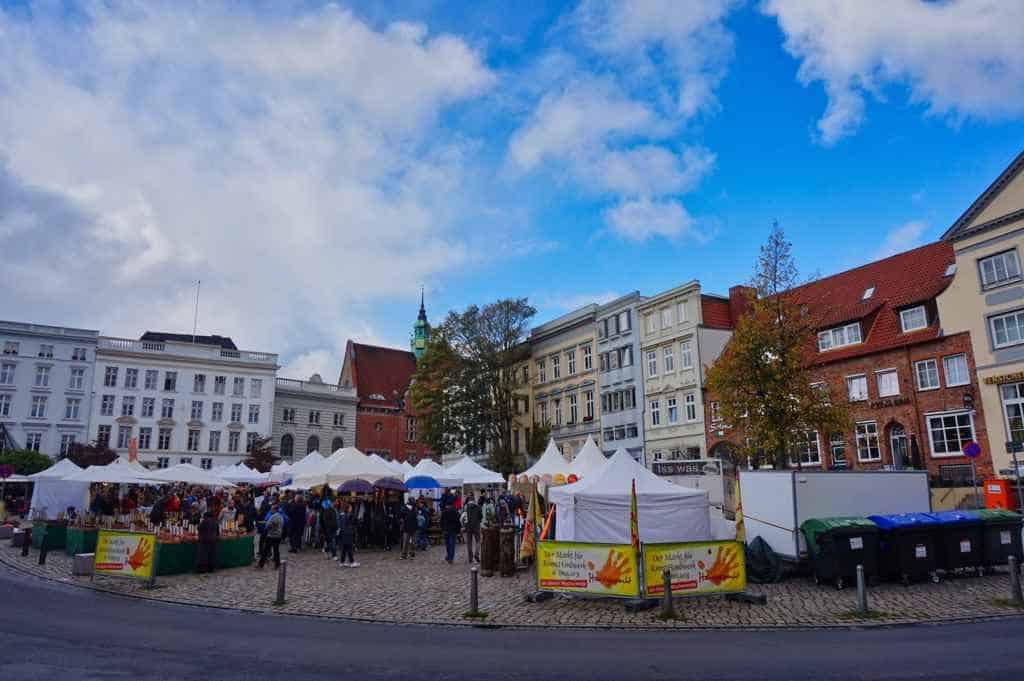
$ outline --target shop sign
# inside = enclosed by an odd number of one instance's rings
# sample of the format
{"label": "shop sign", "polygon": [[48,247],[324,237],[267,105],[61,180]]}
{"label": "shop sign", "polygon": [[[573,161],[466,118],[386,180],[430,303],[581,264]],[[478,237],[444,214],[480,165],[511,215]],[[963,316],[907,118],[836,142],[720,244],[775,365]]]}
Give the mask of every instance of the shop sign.
{"label": "shop sign", "polygon": [[869,403],[869,406],[874,409],[900,406],[905,405],[910,403],[910,398],[905,396],[900,397],[886,398],[873,401]]}
{"label": "shop sign", "polygon": [[156,534],[121,531],[101,530],[98,533],[94,562],[94,574],[127,577],[148,580],[152,578],[153,574],[156,546]]}
{"label": "shop sign", "polygon": [[1014,373],[992,376],[986,377],[983,382],[988,385],[996,385],[1006,383],[1017,382],[1024,381],[1024,372],[1014,372]]}
{"label": "shop sign", "polygon": [[663,570],[669,569],[672,595],[705,595],[730,593],[743,591],[747,585],[743,542],[736,541],[713,541],[680,543],[646,544],[642,546],[644,573],[645,597],[656,597],[664,594]]}
{"label": "shop sign", "polygon": [[688,476],[702,476],[706,474],[706,462],[699,460],[686,460],[682,461],[658,461],[652,462],[652,470],[656,475],[663,476],[679,475]]}
{"label": "shop sign", "polygon": [[586,593],[604,596],[627,597],[638,597],[640,592],[637,554],[630,544],[614,544],[567,542],[548,542],[542,541],[537,543],[537,574],[539,590],[569,593]]}

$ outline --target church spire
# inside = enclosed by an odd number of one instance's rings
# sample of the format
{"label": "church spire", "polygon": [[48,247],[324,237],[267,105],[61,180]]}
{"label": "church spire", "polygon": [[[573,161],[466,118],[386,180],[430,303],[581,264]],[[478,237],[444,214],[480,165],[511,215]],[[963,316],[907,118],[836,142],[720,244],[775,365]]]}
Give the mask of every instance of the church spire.
{"label": "church spire", "polygon": [[416,322],[414,324],[410,342],[410,348],[418,361],[425,351],[429,335],[430,329],[425,308],[425,302],[424,287],[421,285],[421,302]]}
{"label": "church spire", "polygon": [[421,302],[417,319],[420,321],[426,322],[427,320],[425,308],[424,288],[421,284]]}

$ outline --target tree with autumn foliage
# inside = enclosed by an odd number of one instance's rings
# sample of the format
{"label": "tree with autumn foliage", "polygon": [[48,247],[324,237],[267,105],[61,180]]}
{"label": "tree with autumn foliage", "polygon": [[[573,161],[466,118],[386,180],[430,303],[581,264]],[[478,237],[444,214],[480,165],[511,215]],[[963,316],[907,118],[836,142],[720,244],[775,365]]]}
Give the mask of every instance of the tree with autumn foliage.
{"label": "tree with autumn foliage", "polygon": [[247,453],[247,457],[243,463],[248,467],[259,472],[264,473],[270,472],[273,466],[281,460],[273,452],[271,437],[264,437],[255,440]]}
{"label": "tree with autumn foliage", "polygon": [[762,246],[756,270],[752,279],[746,314],[737,321],[735,330],[722,356],[707,370],[706,387],[718,399],[721,421],[734,429],[733,447],[747,461],[771,463],[776,468],[789,468],[791,457],[800,466],[799,448],[811,432],[847,432],[851,428],[846,395],[833,395],[820,384],[815,384],[808,360],[815,336],[815,327],[805,308],[795,303],[787,293],[799,284],[790,244],[779,226],[775,224],[767,242]]}

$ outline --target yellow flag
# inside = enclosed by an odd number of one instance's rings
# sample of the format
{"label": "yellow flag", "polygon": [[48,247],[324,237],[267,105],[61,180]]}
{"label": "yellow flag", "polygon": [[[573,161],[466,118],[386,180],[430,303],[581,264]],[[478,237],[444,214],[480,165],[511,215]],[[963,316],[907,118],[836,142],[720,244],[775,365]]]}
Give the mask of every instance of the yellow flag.
{"label": "yellow flag", "polygon": [[524,525],[519,554],[519,559],[524,560],[534,556],[536,552],[536,531],[537,523],[536,519],[539,512],[539,504],[535,488],[530,498],[530,502]]}
{"label": "yellow flag", "polygon": [[640,544],[638,524],[638,511],[636,489],[636,483],[635,478],[632,480],[631,491],[630,514],[630,531],[632,548],[636,551],[640,551]]}
{"label": "yellow flag", "polygon": [[741,542],[745,542],[745,530],[740,489],[739,477],[737,477],[734,488],[735,512],[736,540]]}

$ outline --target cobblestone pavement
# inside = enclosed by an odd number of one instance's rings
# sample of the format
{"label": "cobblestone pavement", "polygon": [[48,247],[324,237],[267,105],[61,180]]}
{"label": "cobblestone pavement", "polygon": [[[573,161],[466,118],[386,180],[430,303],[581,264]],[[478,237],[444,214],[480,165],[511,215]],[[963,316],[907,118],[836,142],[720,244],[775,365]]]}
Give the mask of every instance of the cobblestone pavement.
{"label": "cobblestone pavement", "polygon": [[[0,547],[0,562],[24,572],[74,585],[155,600],[229,608],[385,622],[466,624],[470,575],[464,553],[458,553],[455,565],[445,564],[442,547],[419,553],[414,560],[402,561],[396,552],[367,551],[359,553],[360,568],[342,568],[318,551],[310,550],[288,557],[286,605],[274,607],[277,573],[270,564],[262,570],[253,567],[224,570],[211,575],[185,575],[159,578],[157,589],[147,590],[132,580],[71,576],[71,559],[58,550],[48,554],[46,566],[39,566],[35,549],[26,558],[4,542]],[[1006,604],[1009,593],[1009,577],[1005,569],[991,576],[951,578],[938,585],[927,583],[904,587],[891,583],[869,589],[870,608],[877,614],[869,620],[853,618],[856,590],[816,586],[805,578],[794,578],[777,585],[751,585],[749,591],[768,595],[767,606],[730,602],[721,597],[678,598],[676,605],[686,619],[662,623],[657,617],[657,609],[634,613],[627,612],[620,600],[558,597],[535,605],[524,600],[533,587],[531,573],[523,572],[513,578],[480,578],[480,608],[489,614],[485,623],[510,626],[662,628],[823,626],[861,624],[880,625],[1016,615],[1023,612]]]}

